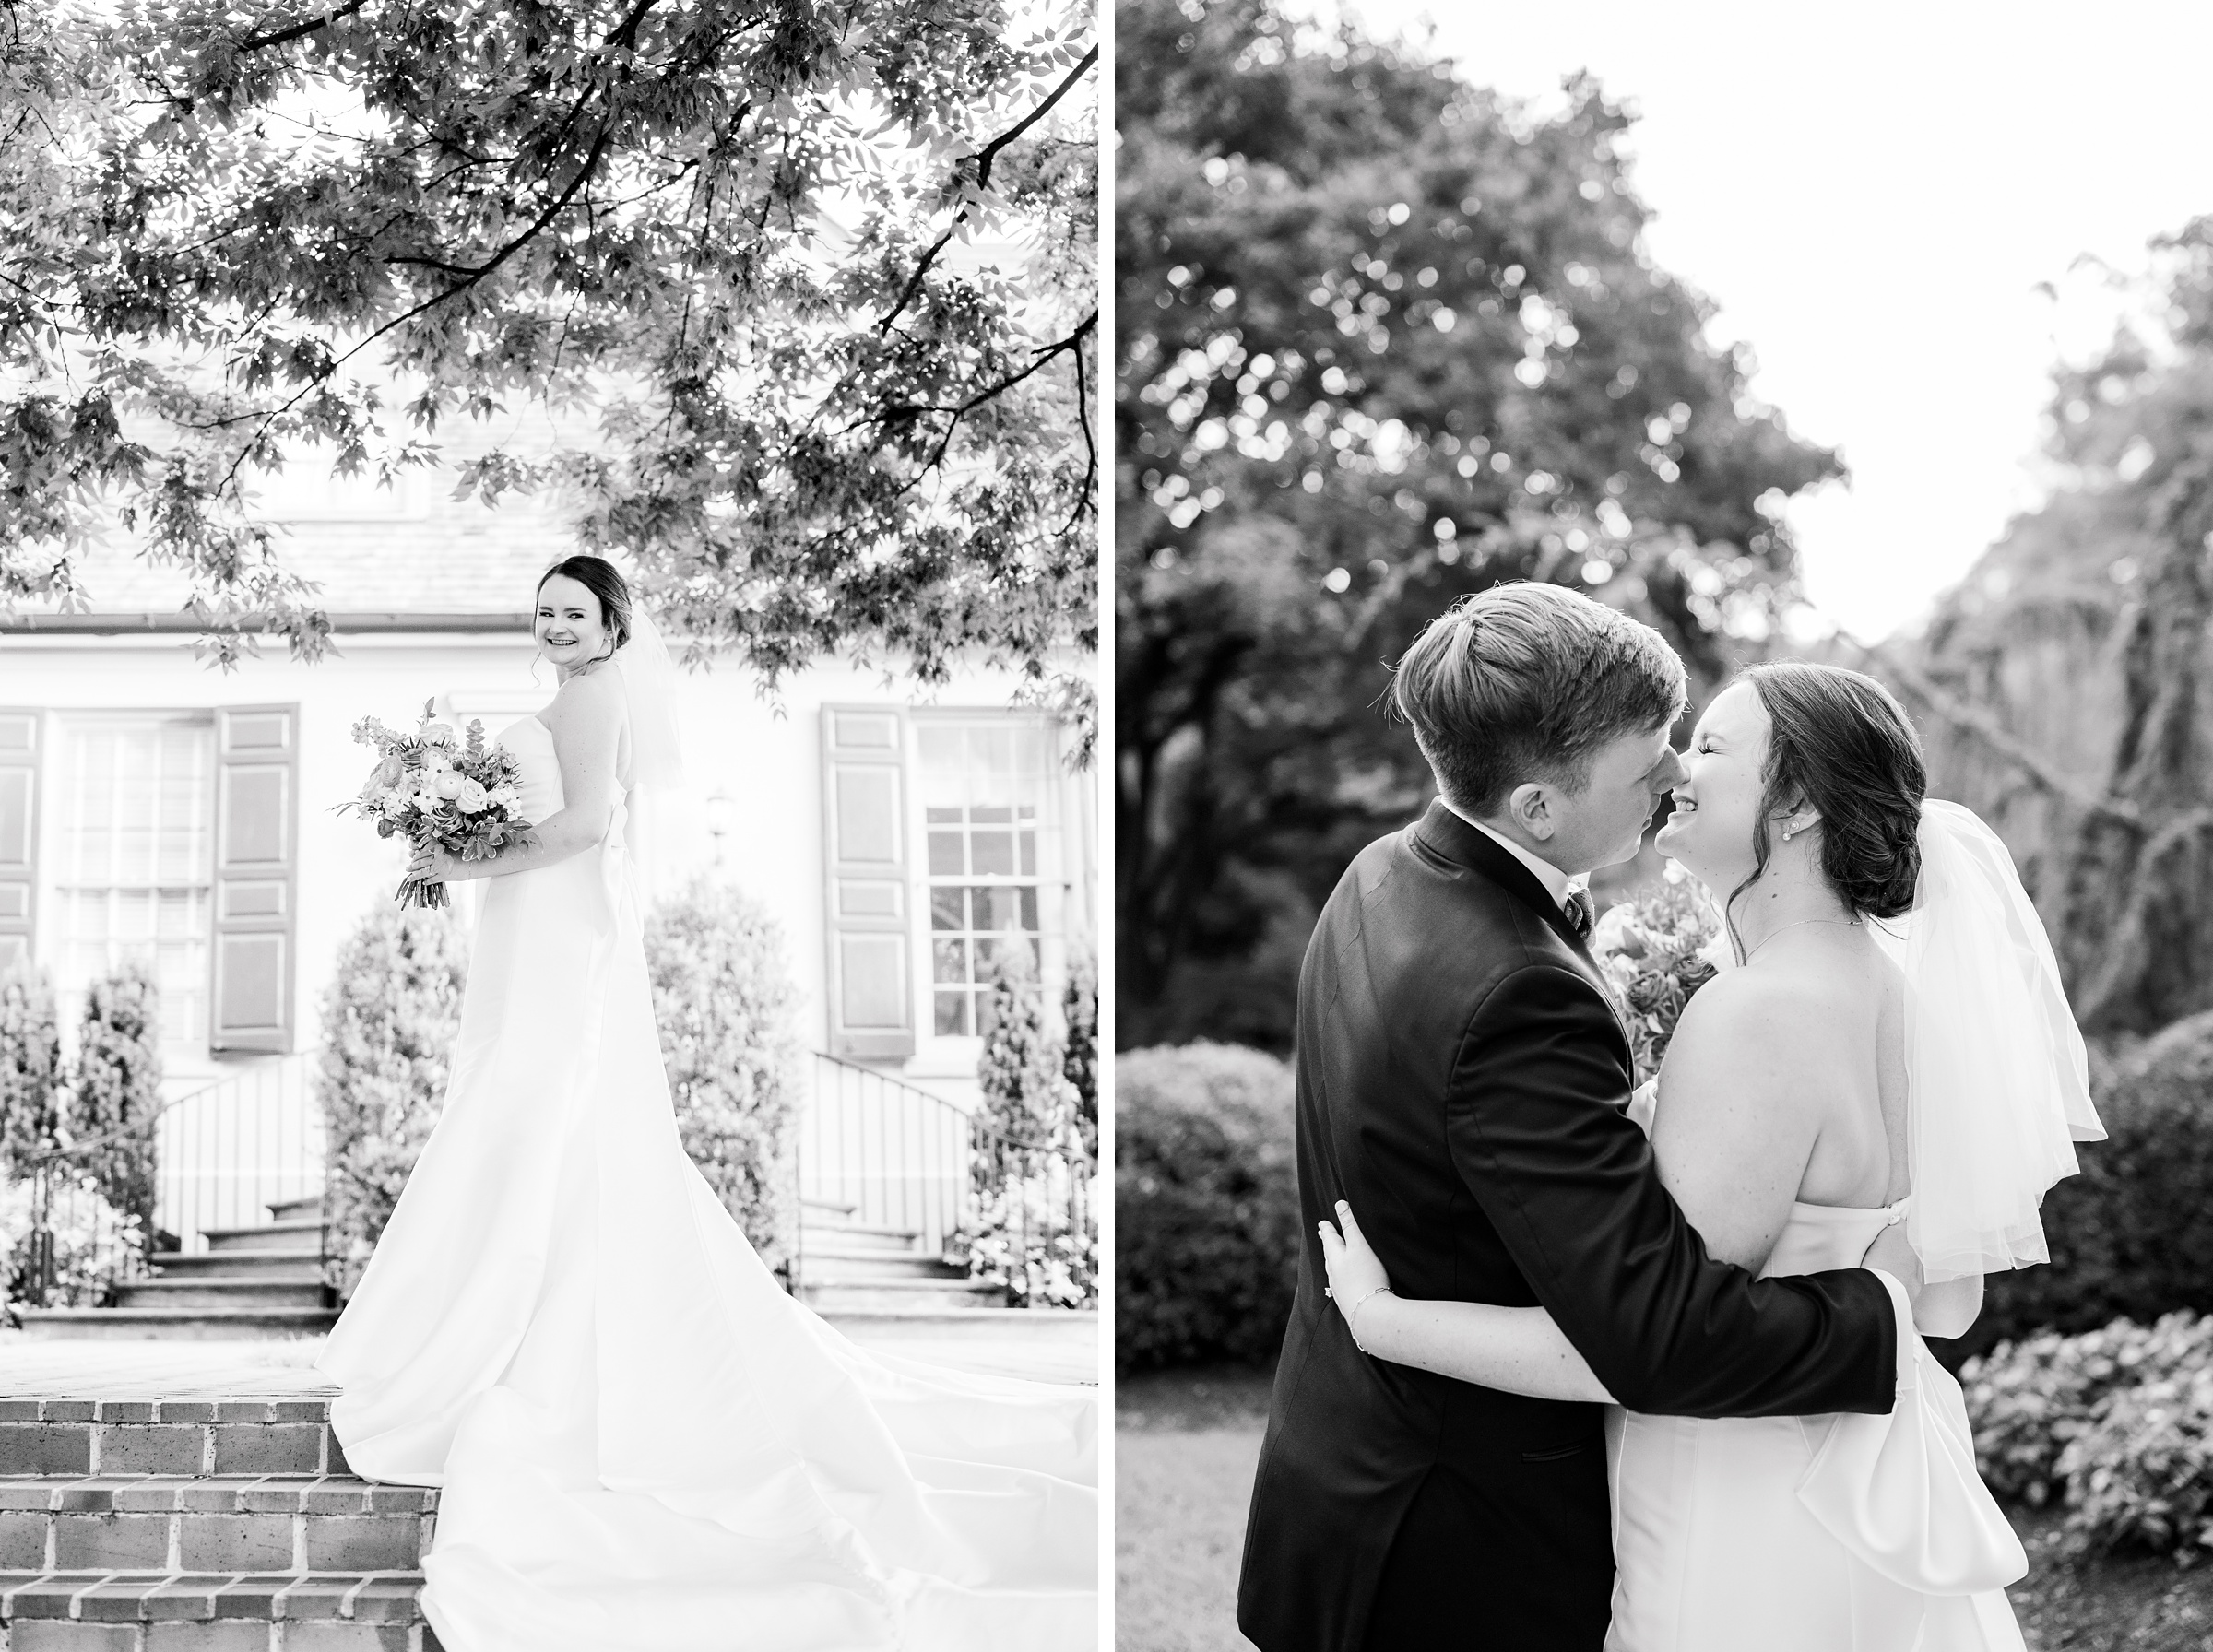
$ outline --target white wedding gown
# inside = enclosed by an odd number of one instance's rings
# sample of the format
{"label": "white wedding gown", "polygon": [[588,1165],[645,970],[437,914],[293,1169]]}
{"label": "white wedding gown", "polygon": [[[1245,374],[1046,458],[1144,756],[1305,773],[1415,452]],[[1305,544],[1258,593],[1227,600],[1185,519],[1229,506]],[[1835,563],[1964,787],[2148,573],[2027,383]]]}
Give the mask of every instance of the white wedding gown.
{"label": "white wedding gown", "polygon": [[[422,1605],[447,1652],[1071,1652],[1096,1645],[1096,1394],[1092,1390],[972,1375],[864,1351],[782,1291],[681,1149],[658,1045],[621,802],[600,845],[560,864],[486,880],[444,1109],[351,1301],[317,1363],[344,1389],[332,1418],[352,1469],[369,1479],[442,1487]],[[540,821],[562,806],[552,736],[533,717],[501,737],[521,768],[524,817]]]}
{"label": "white wedding gown", "polygon": [[[2003,1588],[2027,1573],[2026,1553],[1977,1472],[1971,1430],[1959,1384],[1933,1358],[1914,1328],[1903,1286],[1883,1274],[1899,1317],[1898,1399],[1891,1413],[1714,1420],[1658,1416],[1607,1408],[1607,1442],[1616,1573],[1607,1652],[2022,1652],[2024,1644]],[[1760,1278],[1857,1267],[1883,1227],[1904,1217],[1907,1200],[1888,1208],[1832,1208],[1796,1202]],[[1643,1087],[1630,1113],[1649,1130],[1653,1088]]]}

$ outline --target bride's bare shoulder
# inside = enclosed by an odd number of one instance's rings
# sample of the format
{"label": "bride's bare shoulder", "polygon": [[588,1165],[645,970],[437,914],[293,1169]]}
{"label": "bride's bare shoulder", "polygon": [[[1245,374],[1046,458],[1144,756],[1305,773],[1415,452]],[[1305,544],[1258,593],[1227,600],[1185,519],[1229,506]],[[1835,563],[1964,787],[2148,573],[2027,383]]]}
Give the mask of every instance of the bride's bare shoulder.
{"label": "bride's bare shoulder", "polygon": [[1689,1082],[1668,1085],[1712,1095],[1717,1085],[1728,1091],[1777,1088],[1799,1095],[1810,1043],[1824,1022],[1824,1001],[1818,984],[1795,972],[1745,967],[1723,972],[1700,988],[1683,1009],[1668,1048],[1664,1079]]}
{"label": "bride's bare shoulder", "polygon": [[538,715],[557,737],[572,731],[585,735],[610,731],[620,726],[622,706],[621,687],[615,672],[606,668],[572,675],[561,685],[552,701]]}

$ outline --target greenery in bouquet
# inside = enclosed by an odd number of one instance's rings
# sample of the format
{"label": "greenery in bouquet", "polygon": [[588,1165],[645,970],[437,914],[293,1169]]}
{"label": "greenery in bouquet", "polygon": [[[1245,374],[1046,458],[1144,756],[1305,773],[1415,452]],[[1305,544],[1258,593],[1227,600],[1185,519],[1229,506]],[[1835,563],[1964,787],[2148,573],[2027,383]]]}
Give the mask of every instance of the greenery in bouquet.
{"label": "greenery in bouquet", "polygon": [[[50,1187],[46,1223],[53,1239],[54,1283],[44,1305],[54,1307],[98,1307],[111,1301],[117,1281],[143,1273],[144,1237],[138,1217],[115,1209],[90,1177],[74,1179],[55,1174]],[[11,1310],[30,1295],[35,1193],[33,1180],[0,1180],[0,1293]]]}
{"label": "greenery in bouquet", "polygon": [[1621,1001],[1628,1029],[1639,1084],[1655,1077],[1683,1009],[1692,996],[1719,972],[1708,953],[1720,931],[1718,914],[1699,886],[1678,867],[1670,862],[1661,882],[1610,908],[1598,919],[1591,937],[1591,949]]}
{"label": "greenery in bouquet", "polygon": [[[465,863],[489,859],[508,845],[528,846],[536,841],[534,830],[519,814],[519,771],[513,755],[485,740],[481,721],[471,719],[464,736],[434,717],[428,701],[420,726],[412,735],[395,731],[374,717],[363,717],[353,726],[354,740],[375,748],[380,757],[357,798],[337,806],[339,813],[350,809],[373,820],[379,837],[404,835],[415,847],[435,846]],[[403,880],[396,895],[401,906],[444,907],[448,900],[444,885],[410,876]]]}

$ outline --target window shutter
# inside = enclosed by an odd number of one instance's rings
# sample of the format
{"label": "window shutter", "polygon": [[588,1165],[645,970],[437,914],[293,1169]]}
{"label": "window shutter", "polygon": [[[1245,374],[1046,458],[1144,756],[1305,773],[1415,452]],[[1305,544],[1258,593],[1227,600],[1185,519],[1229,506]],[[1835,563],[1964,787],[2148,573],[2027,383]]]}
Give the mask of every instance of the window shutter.
{"label": "window shutter", "polygon": [[913,1055],[916,1045],[916,992],[913,985],[903,724],[897,709],[826,706],[823,714],[825,853],[828,914],[828,1016],[831,1054],[858,1059],[898,1059]]}
{"label": "window shutter", "polygon": [[34,710],[0,710],[0,974],[28,955],[32,933],[40,716]]}
{"label": "window shutter", "polygon": [[214,1051],[290,1052],[293,1034],[292,974],[296,905],[298,706],[221,707],[217,713],[217,772],[210,1043]]}

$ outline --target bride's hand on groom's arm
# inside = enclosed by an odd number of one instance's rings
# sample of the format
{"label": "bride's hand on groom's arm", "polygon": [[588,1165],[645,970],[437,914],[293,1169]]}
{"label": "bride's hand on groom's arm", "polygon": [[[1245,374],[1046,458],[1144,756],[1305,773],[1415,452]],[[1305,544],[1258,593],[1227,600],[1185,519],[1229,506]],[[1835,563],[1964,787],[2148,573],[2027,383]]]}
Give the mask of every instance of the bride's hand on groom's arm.
{"label": "bride's hand on groom's arm", "polygon": [[1348,1204],[1336,1205],[1343,1233],[1325,1220],[1319,1226],[1331,1299],[1345,1316],[1356,1345],[1371,1357],[1507,1391],[1544,1398],[1607,1402],[1613,1398],[1546,1310],[1455,1301],[1407,1301],[1391,1291],[1386,1268],[1366,1240]]}

